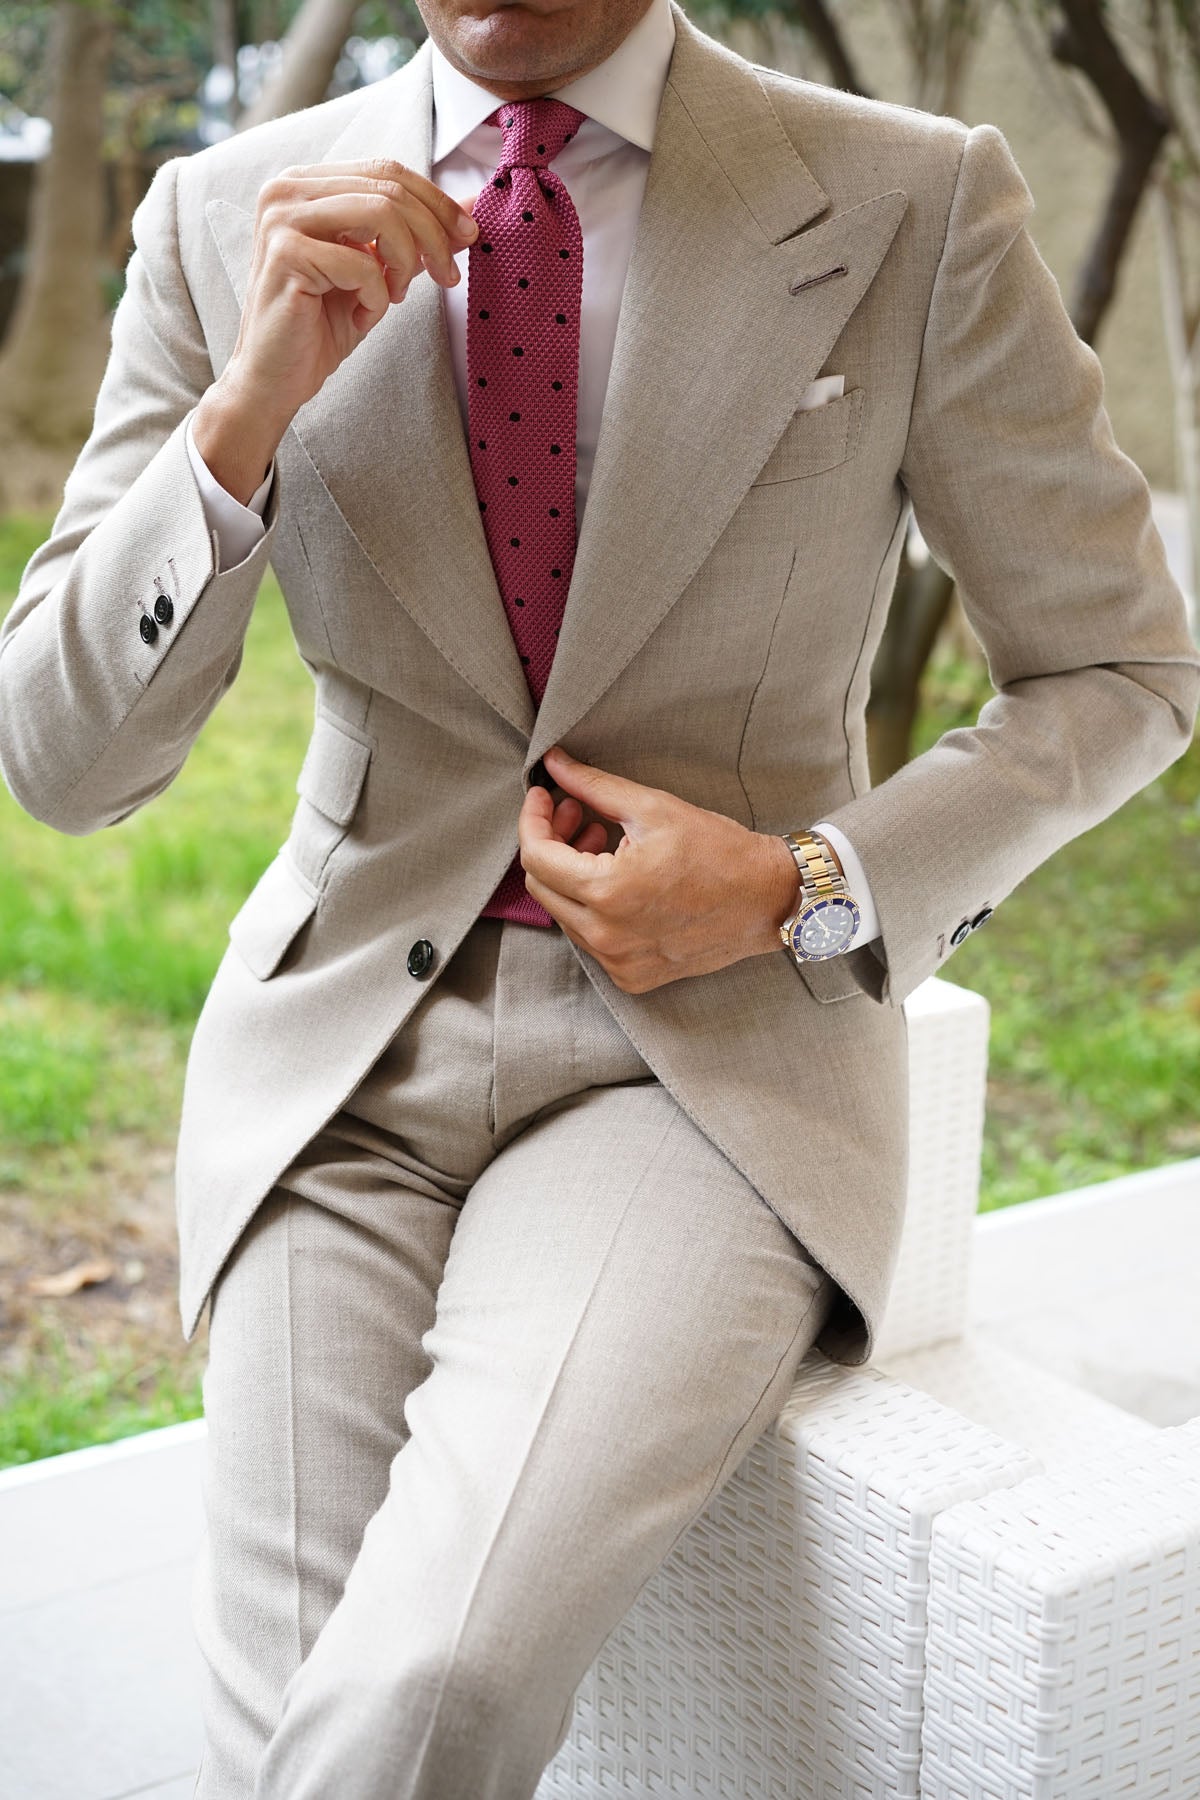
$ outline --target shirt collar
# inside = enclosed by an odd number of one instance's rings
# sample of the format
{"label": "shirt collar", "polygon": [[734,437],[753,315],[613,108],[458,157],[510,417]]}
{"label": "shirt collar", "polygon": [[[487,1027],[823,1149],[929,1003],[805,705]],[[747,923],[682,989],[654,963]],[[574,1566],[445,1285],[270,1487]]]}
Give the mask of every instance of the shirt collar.
{"label": "shirt collar", "polygon": [[[648,151],[652,150],[657,117],[674,45],[675,29],[669,0],[652,0],[648,10],[606,60],[576,80],[551,91],[551,97],[567,102],[621,137]],[[434,119],[432,162],[437,163],[453,150],[501,104],[497,96],[460,72],[431,43]]]}

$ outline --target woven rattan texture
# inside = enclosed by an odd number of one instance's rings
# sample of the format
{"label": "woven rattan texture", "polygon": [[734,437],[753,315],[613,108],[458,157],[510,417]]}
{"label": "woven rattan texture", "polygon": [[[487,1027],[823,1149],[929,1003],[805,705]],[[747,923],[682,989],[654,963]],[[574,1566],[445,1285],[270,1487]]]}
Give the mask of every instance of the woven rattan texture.
{"label": "woven rattan texture", "polygon": [[538,1786],[538,1800],[590,1800],[599,1796],[679,1795],[692,1800],[868,1800],[917,1795],[928,1554],[933,1516],[945,1505],[1021,1479],[1038,1466],[1028,1456],[923,1395],[869,1369],[833,1364],[814,1350],[805,1360],[788,1404],[647,1584],[581,1684],[568,1737]]}
{"label": "woven rattan texture", "polygon": [[1142,1440],[944,1512],[934,1524],[921,1800],[1195,1800],[1200,1794],[1200,1418]]}

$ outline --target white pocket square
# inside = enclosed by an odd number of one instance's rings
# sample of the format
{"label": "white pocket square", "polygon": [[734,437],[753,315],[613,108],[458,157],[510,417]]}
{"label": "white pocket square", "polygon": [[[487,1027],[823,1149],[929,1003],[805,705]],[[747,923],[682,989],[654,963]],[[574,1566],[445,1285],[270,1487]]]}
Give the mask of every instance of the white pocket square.
{"label": "white pocket square", "polygon": [[845,377],[843,373],[821,377],[813,381],[802,394],[796,410],[811,410],[843,396]]}

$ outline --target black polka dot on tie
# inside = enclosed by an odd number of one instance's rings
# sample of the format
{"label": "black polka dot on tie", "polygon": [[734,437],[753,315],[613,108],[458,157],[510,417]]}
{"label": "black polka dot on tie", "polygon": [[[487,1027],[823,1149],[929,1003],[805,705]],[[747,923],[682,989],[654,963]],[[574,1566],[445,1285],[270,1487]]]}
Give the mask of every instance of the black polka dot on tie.
{"label": "black polka dot on tie", "polygon": [[511,422],[519,422],[521,418],[521,414],[515,411],[510,413],[509,417]]}
{"label": "black polka dot on tie", "polygon": [[493,248],[491,244],[485,242],[480,245],[481,250],[485,253],[490,253]]}
{"label": "black polka dot on tie", "polygon": [[520,541],[518,537],[510,538],[510,547],[520,547]]}
{"label": "black polka dot on tie", "polygon": [[518,286],[523,289],[527,289],[529,285],[528,279],[523,277],[518,279]]}
{"label": "black polka dot on tie", "polygon": [[508,484],[513,486],[518,485],[518,478],[514,475],[510,475],[508,478]]}
{"label": "black polka dot on tie", "polygon": [[560,516],[559,508],[551,507],[549,511],[550,516],[556,518]]}
{"label": "black polka dot on tie", "polygon": [[555,316],[556,322],[561,324],[567,322],[566,314],[558,313]]}
{"label": "black polka dot on tie", "polygon": [[478,447],[481,451],[486,449],[486,441],[481,438],[478,442]]}
{"label": "black polka dot on tie", "polygon": [[487,387],[487,378],[482,376],[478,378],[478,385],[482,388]]}
{"label": "black polka dot on tie", "polygon": [[504,185],[502,177],[496,177],[493,181],[493,185],[498,188],[502,187]]}
{"label": "black polka dot on tie", "polygon": [[562,571],[558,567],[551,570],[552,578],[560,578]]}
{"label": "black polka dot on tie", "polygon": [[514,597],[513,604],[519,607],[523,607],[525,603],[523,598],[518,597]]}
{"label": "black polka dot on tie", "polygon": [[537,148],[537,154],[545,154],[546,148],[544,144],[539,144]]}
{"label": "black polka dot on tie", "polygon": [[570,141],[573,137],[574,133],[567,133],[564,139],[564,143]]}
{"label": "black polka dot on tie", "polygon": [[523,355],[523,349],[519,346],[514,347],[512,352],[515,356],[519,356]]}
{"label": "black polka dot on tie", "polygon": [[554,380],[551,385],[554,391],[560,391],[563,385],[561,381]]}
{"label": "black polka dot on tie", "polygon": [[523,664],[528,665],[530,662],[530,657],[527,655],[522,655],[521,660]]}
{"label": "black polka dot on tie", "polygon": [[556,444],[552,444],[550,447],[550,453],[556,455],[560,454],[560,446]]}
{"label": "black polka dot on tie", "polygon": [[486,309],[481,309],[478,314],[479,319],[485,320],[489,318],[489,311]]}
{"label": "black polka dot on tie", "polygon": [[570,251],[566,248],[562,248],[559,252],[560,258],[565,259],[569,259]]}
{"label": "black polka dot on tie", "polygon": [[504,120],[504,123],[506,127],[513,125],[513,120],[511,116]]}
{"label": "black polka dot on tie", "polygon": [[525,222],[532,222],[534,218],[534,213],[527,210],[522,212],[522,217]]}
{"label": "black polka dot on tie", "polygon": [[481,512],[486,511],[487,505],[486,501],[481,500],[479,503],[479,509]]}

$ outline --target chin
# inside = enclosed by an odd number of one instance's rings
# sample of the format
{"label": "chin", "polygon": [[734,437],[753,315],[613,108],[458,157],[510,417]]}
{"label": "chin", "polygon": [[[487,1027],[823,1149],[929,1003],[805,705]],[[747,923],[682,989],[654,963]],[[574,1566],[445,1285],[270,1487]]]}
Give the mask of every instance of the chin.
{"label": "chin", "polygon": [[524,82],[548,79],[550,85],[555,85],[554,77],[567,75],[573,62],[578,59],[578,43],[572,44],[571,5],[543,11],[512,5],[498,7],[483,17],[469,15],[459,20],[455,46],[468,73],[477,79]]}

